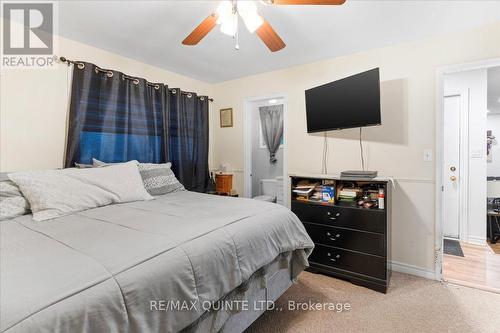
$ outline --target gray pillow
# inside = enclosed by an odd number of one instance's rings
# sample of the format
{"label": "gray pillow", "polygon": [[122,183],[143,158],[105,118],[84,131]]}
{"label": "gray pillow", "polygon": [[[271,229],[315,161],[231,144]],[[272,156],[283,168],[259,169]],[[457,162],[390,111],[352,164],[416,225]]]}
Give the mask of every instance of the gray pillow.
{"label": "gray pillow", "polygon": [[[142,178],[144,186],[150,195],[161,195],[185,190],[184,186],[178,181],[171,169],[171,163],[169,162],[163,164],[147,163],[139,163],[138,168]],[[93,166],[98,167],[105,166],[110,164],[94,159],[93,160]]]}
{"label": "gray pillow", "polygon": [[28,202],[22,194],[16,184],[9,180],[4,181],[0,181],[0,221],[13,218],[19,216],[25,215],[30,213],[30,207]]}

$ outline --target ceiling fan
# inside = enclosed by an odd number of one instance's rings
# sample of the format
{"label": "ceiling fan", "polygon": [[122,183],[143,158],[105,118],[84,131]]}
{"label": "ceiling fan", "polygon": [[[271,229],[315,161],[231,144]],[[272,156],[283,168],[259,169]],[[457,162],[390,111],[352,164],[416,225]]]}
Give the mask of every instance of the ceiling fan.
{"label": "ceiling fan", "polygon": [[[234,48],[239,50],[238,35],[238,25],[239,17],[241,17],[245,25],[250,33],[256,33],[271,51],[275,52],[283,49],[286,45],[268,22],[258,14],[256,5],[254,1],[244,0],[224,0],[218,6],[216,12],[211,14],[196,27],[181,43],[185,45],[197,45],[216,25],[220,25],[221,32],[234,38],[236,43]],[[346,0],[264,0],[260,2],[271,5],[342,5]]]}

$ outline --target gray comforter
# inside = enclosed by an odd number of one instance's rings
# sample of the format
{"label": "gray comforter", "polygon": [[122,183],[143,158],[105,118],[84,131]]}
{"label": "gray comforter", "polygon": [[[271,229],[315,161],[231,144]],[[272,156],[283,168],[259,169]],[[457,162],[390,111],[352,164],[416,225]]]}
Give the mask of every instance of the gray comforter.
{"label": "gray comforter", "polygon": [[[192,325],[206,310],[206,304],[219,300],[249,279],[253,274],[283,253],[291,253],[294,276],[307,265],[307,257],[314,245],[297,217],[287,209],[278,205],[254,200],[214,196],[184,191],[158,197],[154,200],[102,207],[43,222],[33,222],[30,215],[0,222],[0,332],[176,332]],[[191,307],[176,310],[171,307],[176,303],[167,301],[178,301]]]}

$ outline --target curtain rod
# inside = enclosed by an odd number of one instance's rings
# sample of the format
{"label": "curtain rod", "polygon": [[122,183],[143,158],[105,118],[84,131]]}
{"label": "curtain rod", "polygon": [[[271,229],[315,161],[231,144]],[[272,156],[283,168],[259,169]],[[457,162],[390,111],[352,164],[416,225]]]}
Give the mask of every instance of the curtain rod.
{"label": "curtain rod", "polygon": [[[69,64],[68,65],[68,66],[72,64],[78,66],[81,64],[82,66],[83,64],[83,63],[76,61],[71,60],[62,56],[58,58],[61,62]],[[180,90],[181,94],[186,95],[192,95],[192,93]],[[128,79],[135,80],[137,80],[137,78],[128,76],[125,75],[124,77]],[[154,86],[154,84],[146,80],[146,83]],[[213,98],[208,98],[208,101],[213,102]],[[104,72],[109,72],[106,70],[101,70]],[[177,90],[175,89],[170,89],[169,87],[169,90]]]}

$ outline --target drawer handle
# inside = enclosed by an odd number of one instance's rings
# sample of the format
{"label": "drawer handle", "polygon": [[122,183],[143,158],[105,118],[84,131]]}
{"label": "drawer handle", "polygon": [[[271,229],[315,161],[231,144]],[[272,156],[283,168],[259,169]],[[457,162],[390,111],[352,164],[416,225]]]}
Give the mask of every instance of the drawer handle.
{"label": "drawer handle", "polygon": [[340,216],[340,213],[336,213],[335,216],[331,216],[332,214],[331,212],[327,212],[327,216],[328,215],[330,220],[334,220],[338,219],[336,218]]}
{"label": "drawer handle", "polygon": [[338,238],[340,238],[340,234],[336,234],[333,238],[332,235],[330,232],[327,232],[326,234],[329,239],[333,241],[334,241]]}
{"label": "drawer handle", "polygon": [[[336,260],[340,258],[340,255],[336,255],[335,258],[328,258],[331,260],[329,261],[336,262]],[[333,255],[329,252],[328,251],[327,256],[331,257]]]}

